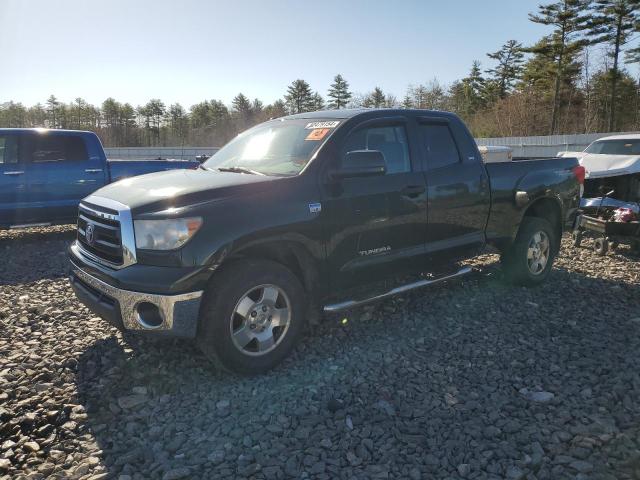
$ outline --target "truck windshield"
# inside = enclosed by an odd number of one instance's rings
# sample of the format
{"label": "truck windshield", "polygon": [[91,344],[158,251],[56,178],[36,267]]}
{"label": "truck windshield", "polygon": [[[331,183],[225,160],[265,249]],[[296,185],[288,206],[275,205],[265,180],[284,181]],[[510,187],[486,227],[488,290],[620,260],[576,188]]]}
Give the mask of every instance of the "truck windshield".
{"label": "truck windshield", "polygon": [[340,122],[336,120],[308,119],[271,121],[257,126],[242,133],[227,144],[203,164],[207,169],[256,174],[288,176],[297,175],[307,164],[321,145],[333,132]]}
{"label": "truck windshield", "polygon": [[618,155],[640,155],[640,139],[620,139],[618,140],[606,140],[596,141],[589,145],[585,151],[586,153]]}

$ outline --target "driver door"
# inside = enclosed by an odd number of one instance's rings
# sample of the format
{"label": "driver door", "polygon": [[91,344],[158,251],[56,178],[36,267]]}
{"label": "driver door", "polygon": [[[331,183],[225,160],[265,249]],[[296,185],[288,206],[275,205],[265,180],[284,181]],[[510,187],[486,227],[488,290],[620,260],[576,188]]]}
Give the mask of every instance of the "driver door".
{"label": "driver door", "polygon": [[420,167],[419,157],[412,149],[409,143],[409,127],[407,119],[391,120],[380,119],[362,124],[350,132],[339,149],[336,164],[340,164],[348,152],[359,150],[378,150],[384,155],[387,173],[377,176],[346,178],[329,182],[322,207],[331,223],[327,252],[329,264],[331,285],[334,292],[387,278],[396,275],[420,270],[425,251],[427,212],[426,183]]}

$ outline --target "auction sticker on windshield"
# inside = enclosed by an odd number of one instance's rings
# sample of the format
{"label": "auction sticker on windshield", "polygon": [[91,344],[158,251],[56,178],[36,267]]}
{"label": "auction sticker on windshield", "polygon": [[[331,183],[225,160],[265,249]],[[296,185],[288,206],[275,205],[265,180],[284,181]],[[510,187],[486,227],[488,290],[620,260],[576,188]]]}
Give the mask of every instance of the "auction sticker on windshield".
{"label": "auction sticker on windshield", "polygon": [[312,141],[317,141],[323,139],[331,129],[329,128],[317,128],[319,129],[314,129],[310,131],[305,140]]}
{"label": "auction sticker on windshield", "polygon": [[317,129],[334,128],[339,125],[340,121],[322,121],[318,122],[311,122],[306,124],[305,129]]}

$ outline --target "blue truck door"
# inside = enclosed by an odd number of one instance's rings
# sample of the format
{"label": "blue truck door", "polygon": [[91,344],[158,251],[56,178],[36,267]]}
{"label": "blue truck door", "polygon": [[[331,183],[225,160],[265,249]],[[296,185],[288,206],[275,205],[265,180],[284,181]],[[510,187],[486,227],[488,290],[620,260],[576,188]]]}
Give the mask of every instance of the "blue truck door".
{"label": "blue truck door", "polygon": [[8,226],[22,223],[21,212],[26,202],[26,186],[25,165],[20,161],[19,154],[19,135],[11,134],[4,134],[0,133],[0,226]]}
{"label": "blue truck door", "polygon": [[94,153],[91,145],[87,144],[87,136],[78,133],[49,131],[51,132],[29,134],[29,140],[26,144],[27,172],[30,207],[37,212],[37,218],[33,221],[51,223],[74,220],[77,215],[77,207],[80,200],[104,185],[104,159]]}

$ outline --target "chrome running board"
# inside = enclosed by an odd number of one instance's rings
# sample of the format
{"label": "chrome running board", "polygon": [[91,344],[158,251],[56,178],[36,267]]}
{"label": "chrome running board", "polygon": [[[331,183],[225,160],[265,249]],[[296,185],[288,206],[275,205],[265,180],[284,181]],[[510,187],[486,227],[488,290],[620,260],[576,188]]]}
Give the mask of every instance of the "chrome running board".
{"label": "chrome running board", "polygon": [[350,308],[356,307],[365,304],[383,299],[398,294],[407,292],[411,290],[435,284],[447,280],[468,274],[472,271],[472,267],[464,267],[455,273],[441,277],[430,279],[426,279],[414,282],[394,288],[384,293],[362,300],[350,300],[333,304],[325,305],[323,309],[326,312],[336,312]]}

